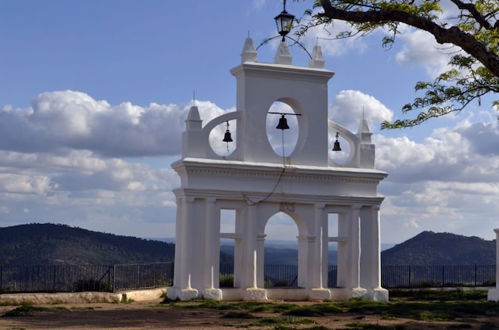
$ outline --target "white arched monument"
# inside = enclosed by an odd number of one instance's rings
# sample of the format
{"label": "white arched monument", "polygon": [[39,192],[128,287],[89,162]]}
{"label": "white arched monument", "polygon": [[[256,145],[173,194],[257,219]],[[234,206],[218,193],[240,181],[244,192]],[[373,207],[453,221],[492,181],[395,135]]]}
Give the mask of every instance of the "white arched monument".
{"label": "white arched monument", "polygon": [[[365,120],[361,119],[357,134],[328,119],[328,81],[335,73],[325,69],[320,47],[315,47],[308,67],[294,66],[285,41],[280,44],[274,63],[257,63],[257,53],[249,37],[243,48],[241,64],[231,70],[237,81],[237,111],[224,114],[203,125],[196,105],[190,109],[183,135],[182,159],[171,165],[181,178],[181,186],[174,191],[177,200],[176,243],[174,285],[168,291],[168,298],[186,300],[195,298],[260,300],[273,299],[345,299],[356,297],[384,301],[388,300],[388,291],[380,286],[380,252],[379,209],[383,198],[377,194],[377,185],[387,174],[374,168],[374,146],[371,142],[371,133]],[[264,255],[265,227],[268,219],[278,212],[285,212],[295,221],[298,229],[298,288],[282,289],[264,289]],[[297,114],[298,138],[294,151],[284,159],[273,151],[266,134],[266,120],[269,109],[275,100],[285,103]],[[214,152],[209,143],[210,132],[219,125],[228,121],[237,122],[236,148],[230,155],[220,156]],[[233,239],[235,243],[234,264],[234,288],[219,288],[219,259],[221,238]],[[328,155],[331,146],[327,135],[338,133],[350,145],[350,155],[343,165],[336,164]],[[337,288],[327,288],[328,242],[338,242],[338,262]],[[220,213],[227,209],[236,211],[235,232],[220,233]],[[336,237],[328,233],[328,214],[337,214],[338,224]]]}

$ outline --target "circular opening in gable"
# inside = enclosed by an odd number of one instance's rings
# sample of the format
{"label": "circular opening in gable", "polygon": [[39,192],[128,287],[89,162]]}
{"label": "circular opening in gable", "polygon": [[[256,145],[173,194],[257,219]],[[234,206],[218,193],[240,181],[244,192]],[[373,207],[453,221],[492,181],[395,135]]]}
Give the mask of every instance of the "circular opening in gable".
{"label": "circular opening in gable", "polygon": [[[209,142],[211,147],[216,154],[220,156],[228,156],[232,154],[236,148],[237,145],[236,136],[237,129],[236,120],[230,120],[227,127],[227,122],[224,122],[214,127],[211,131],[209,135]],[[225,139],[226,141],[229,136],[232,142],[227,142],[223,140]]]}
{"label": "circular opening in gable", "polygon": [[[285,103],[279,101],[275,101],[270,108],[266,120],[266,128],[268,141],[277,155],[281,157],[287,157],[291,155],[295,148],[298,140],[299,129],[298,128],[298,117],[290,106]],[[276,128],[282,120],[282,114],[284,114],[284,118],[289,128],[283,130]]]}

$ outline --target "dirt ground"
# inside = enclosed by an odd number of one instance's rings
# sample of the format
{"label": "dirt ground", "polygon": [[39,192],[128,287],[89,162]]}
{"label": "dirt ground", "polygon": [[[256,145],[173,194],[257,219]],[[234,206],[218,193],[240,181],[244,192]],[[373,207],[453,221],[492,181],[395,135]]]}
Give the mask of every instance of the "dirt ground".
{"label": "dirt ground", "polygon": [[[0,329],[123,329],[236,329],[252,323],[255,319],[222,318],[226,311],[201,308],[179,308],[166,305],[158,305],[159,301],[145,303],[113,304],[57,305],[45,305],[50,310],[42,311],[35,311],[26,316],[14,316],[6,317],[5,314],[17,306],[0,306]],[[394,320],[383,319],[377,315],[370,315],[342,314],[329,316],[313,317],[297,317],[293,319],[305,319],[314,321],[303,325],[296,324],[284,325],[290,329],[311,329],[322,326],[328,329],[395,329],[396,326],[400,326],[404,329],[456,329],[460,328],[475,329],[483,329],[484,324],[488,325],[487,329],[499,328],[499,317],[477,318],[465,323],[461,322],[427,322],[398,318]],[[267,318],[280,316],[279,314],[267,313],[251,313],[256,317]],[[250,329],[274,329],[275,325],[269,326],[251,326]],[[56,309],[61,306],[65,309]]]}

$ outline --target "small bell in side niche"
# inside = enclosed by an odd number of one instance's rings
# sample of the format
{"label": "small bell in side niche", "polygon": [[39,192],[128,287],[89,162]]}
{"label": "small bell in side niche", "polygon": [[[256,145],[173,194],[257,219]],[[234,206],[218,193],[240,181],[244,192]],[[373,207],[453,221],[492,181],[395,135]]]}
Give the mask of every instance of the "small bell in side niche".
{"label": "small bell in side niche", "polygon": [[336,135],[336,139],[334,143],[332,151],[341,151],[341,149],[340,144],[338,138],[339,138],[339,134],[337,131]]}

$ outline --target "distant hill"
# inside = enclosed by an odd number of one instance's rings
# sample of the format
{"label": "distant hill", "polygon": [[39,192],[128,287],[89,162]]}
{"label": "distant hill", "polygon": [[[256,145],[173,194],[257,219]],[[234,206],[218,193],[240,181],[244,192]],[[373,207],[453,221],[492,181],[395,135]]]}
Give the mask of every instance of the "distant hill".
{"label": "distant hill", "polygon": [[104,264],[137,263],[167,261],[174,260],[174,244],[131,237],[102,233],[65,225],[47,224],[27,224],[0,228],[0,265],[68,264]]}
{"label": "distant hill", "polygon": [[412,238],[387,250],[382,252],[382,263],[385,265],[469,265],[480,264],[495,264],[495,255],[496,251],[495,240],[485,240],[481,238],[473,236],[470,237],[448,233],[436,233],[429,231],[425,231]]}
{"label": "distant hill", "polygon": [[[264,260],[265,264],[274,265],[297,265],[298,261],[298,253],[297,248],[281,248],[275,246],[285,246],[280,244],[273,245],[269,244],[269,246],[266,246],[264,252]],[[233,245],[220,245],[221,252],[231,257],[231,261],[234,254],[234,249]],[[337,254],[337,250],[329,250],[328,259],[329,257],[329,264],[336,264]]]}

